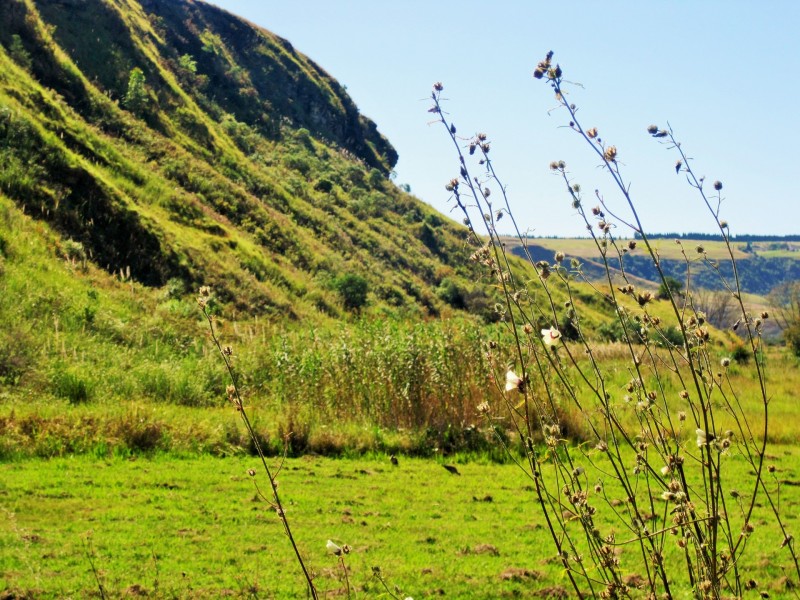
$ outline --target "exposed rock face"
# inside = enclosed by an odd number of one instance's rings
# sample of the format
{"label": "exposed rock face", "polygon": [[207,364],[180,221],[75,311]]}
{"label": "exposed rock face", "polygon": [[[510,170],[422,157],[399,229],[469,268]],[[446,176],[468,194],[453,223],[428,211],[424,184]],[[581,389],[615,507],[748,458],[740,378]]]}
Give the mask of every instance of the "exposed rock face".
{"label": "exposed rock face", "polygon": [[[56,27],[54,34],[88,78],[106,87],[109,93],[121,95],[123,83],[114,79],[126,71],[124,63],[134,61],[146,72],[150,85],[158,74],[156,66],[147,66],[148,60],[133,35],[154,36],[163,57],[176,63],[167,66],[172,69],[182,55],[190,55],[196,63],[203,88],[195,91],[213,90],[213,95],[207,99],[220,110],[231,114],[239,121],[258,128],[266,135],[274,135],[279,123],[288,121],[294,128],[306,128],[312,134],[345,149],[371,166],[388,173],[397,162],[397,152],[378,131],[374,123],[359,113],[358,109],[339,83],[307,57],[296,51],[289,42],[236,16],[210,4],[188,0],[143,0],[138,4],[152,31],[130,20],[123,12],[99,0],[36,0],[36,4],[45,20]],[[91,34],[99,28],[114,31],[114,43],[93,46],[93,40],[108,38]],[[164,81],[160,90],[167,96],[171,96]],[[62,18],[67,10],[71,18]],[[115,65],[114,73],[107,65]],[[135,31],[137,24],[143,31]]]}

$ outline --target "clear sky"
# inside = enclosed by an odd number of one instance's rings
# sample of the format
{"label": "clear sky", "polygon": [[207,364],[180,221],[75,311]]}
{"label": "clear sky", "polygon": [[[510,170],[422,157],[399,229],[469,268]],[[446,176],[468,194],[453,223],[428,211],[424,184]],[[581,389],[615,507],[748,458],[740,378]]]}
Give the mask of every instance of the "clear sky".
{"label": "clear sky", "polygon": [[410,184],[413,193],[445,214],[451,214],[445,183],[459,172],[446,132],[429,124],[429,96],[433,82],[442,81],[449,115],[462,134],[488,133],[496,167],[506,185],[517,221],[536,235],[576,236],[585,233],[549,164],[553,159],[565,160],[574,179],[586,190],[599,189],[612,206],[620,202],[590,151],[574,133],[562,127],[567,121],[564,111],[548,112],[556,105],[548,86],[530,76],[537,62],[552,48],[568,79],[581,84],[571,95],[585,126],[596,126],[607,143],[615,145],[647,230],[715,232],[713,221],[703,212],[698,197],[674,171],[675,156],[646,135],[648,124],[671,124],[699,175],[724,182],[722,216],[730,222],[731,233],[800,234],[800,204],[794,195],[800,167],[800,146],[796,140],[800,91],[800,3],[793,0],[762,2],[735,0],[632,0],[549,2],[514,0],[211,0],[215,4],[244,17],[285,38],[344,85],[364,115],[373,119],[399,152],[396,182]]}

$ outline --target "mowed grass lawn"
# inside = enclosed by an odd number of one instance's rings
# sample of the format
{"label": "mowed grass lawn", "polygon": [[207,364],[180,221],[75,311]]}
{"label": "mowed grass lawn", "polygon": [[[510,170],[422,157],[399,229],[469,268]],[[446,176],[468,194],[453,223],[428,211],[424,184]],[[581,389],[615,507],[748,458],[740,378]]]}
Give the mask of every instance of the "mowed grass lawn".
{"label": "mowed grass lawn", "polygon": [[[303,579],[275,513],[257,497],[247,469],[259,469],[255,458],[167,457],[101,460],[87,456],[46,460],[27,460],[0,464],[0,597],[77,598],[100,596],[92,567],[93,562],[107,597],[247,597],[274,598],[306,597]],[[353,547],[346,560],[355,597],[390,597],[371,572],[378,565],[393,594],[401,597],[495,598],[500,597],[545,597],[569,585],[553,558],[552,544],[537,507],[529,479],[514,465],[470,463],[456,465],[462,475],[451,475],[438,461],[402,458],[396,468],[384,457],[357,459],[306,458],[287,460],[278,478],[288,514],[300,546],[316,574],[322,598],[346,595],[346,585],[335,557],[325,551],[327,539]],[[783,539],[769,512],[759,507],[748,553],[742,565],[773,598],[788,593],[782,565],[789,567],[789,555],[779,548]],[[800,446],[773,445],[767,461],[777,469],[766,481],[772,490],[780,486],[780,502],[791,531],[796,533],[800,486]],[[752,479],[743,460],[733,454],[727,458],[738,488],[746,490]],[[260,472],[255,479],[267,485]]]}

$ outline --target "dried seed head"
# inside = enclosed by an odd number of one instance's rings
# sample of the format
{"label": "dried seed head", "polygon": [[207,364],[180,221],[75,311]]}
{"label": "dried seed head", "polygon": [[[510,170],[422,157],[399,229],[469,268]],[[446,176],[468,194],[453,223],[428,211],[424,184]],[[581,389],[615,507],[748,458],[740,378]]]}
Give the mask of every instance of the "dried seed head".
{"label": "dried seed head", "polygon": [[714,182],[713,186],[716,191],[720,191],[721,190],[723,186],[721,182],[717,180],[717,181]]}
{"label": "dried seed head", "polygon": [[637,302],[640,306],[644,306],[651,301],[653,297],[650,292],[637,293]]}
{"label": "dried seed head", "polygon": [[608,162],[616,162],[617,158],[617,151],[616,147],[612,145],[607,147],[604,152],[604,159]]}
{"label": "dried seed head", "polygon": [[598,134],[598,130],[594,127],[593,127],[586,131],[587,137],[591,138],[592,139],[596,138]]}
{"label": "dried seed head", "polygon": [[650,125],[649,127],[648,125],[647,131],[652,135],[657,133],[659,129],[658,126],[654,125]]}
{"label": "dried seed head", "polygon": [[198,292],[197,303],[202,309],[206,308],[211,295],[211,288],[208,286],[201,286]]}
{"label": "dried seed head", "polygon": [[433,85],[433,89],[438,92],[441,92],[443,89],[443,85],[441,82],[437,82]]}

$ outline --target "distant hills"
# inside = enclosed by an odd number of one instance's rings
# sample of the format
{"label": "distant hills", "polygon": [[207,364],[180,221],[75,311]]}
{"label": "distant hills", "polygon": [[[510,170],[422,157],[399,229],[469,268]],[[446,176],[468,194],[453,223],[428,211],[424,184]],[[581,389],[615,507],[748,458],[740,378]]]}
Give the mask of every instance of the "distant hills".
{"label": "distant hills", "polygon": [[[692,287],[713,290],[724,289],[723,279],[732,281],[733,269],[727,248],[720,236],[697,234],[656,234],[649,237],[658,250],[661,265],[667,275],[684,282],[690,277]],[[764,296],[780,284],[800,280],[800,236],[767,236],[745,235],[732,238],[731,244],[736,262],[742,291]],[[555,251],[563,251],[568,258],[577,258],[581,264],[581,270],[589,279],[601,279],[605,277],[605,268],[599,261],[599,253],[592,238],[527,238],[527,251],[536,260],[552,260]],[[618,271],[623,268],[628,275],[652,282],[653,286],[657,287],[658,274],[651,258],[641,250],[618,254],[612,247],[608,254],[611,266]],[[510,239],[506,242],[517,256],[525,256],[526,252],[516,240]]]}

